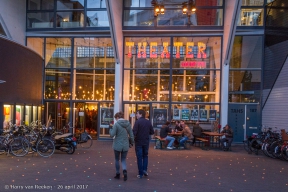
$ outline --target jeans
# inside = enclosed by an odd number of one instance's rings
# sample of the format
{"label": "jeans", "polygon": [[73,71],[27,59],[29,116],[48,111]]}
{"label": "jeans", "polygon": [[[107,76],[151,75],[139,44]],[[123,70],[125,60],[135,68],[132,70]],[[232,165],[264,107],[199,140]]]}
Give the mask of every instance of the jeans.
{"label": "jeans", "polygon": [[[231,144],[233,140],[233,138],[226,138],[228,137],[221,139],[220,141],[222,148],[228,148],[232,147],[231,146]],[[226,142],[227,146],[226,144],[226,147],[225,147],[224,143]]]}
{"label": "jeans", "polygon": [[121,160],[122,166],[122,170],[127,170],[126,162],[126,158],[128,153],[128,151],[118,151],[114,150],[115,160],[116,174],[120,174],[120,167],[119,163],[120,155],[121,153]]}
{"label": "jeans", "polygon": [[140,146],[135,146],[135,150],[137,158],[138,172],[139,175],[142,176],[143,176],[143,171],[146,171],[147,173],[148,161],[148,155],[149,145],[144,145]]}
{"label": "jeans", "polygon": [[180,142],[180,147],[184,147],[184,143],[189,139],[187,138],[189,137],[185,136],[181,138],[179,142]]}
{"label": "jeans", "polygon": [[165,139],[169,141],[170,141],[167,147],[172,147],[173,144],[175,140],[175,138],[170,136],[167,136]]}

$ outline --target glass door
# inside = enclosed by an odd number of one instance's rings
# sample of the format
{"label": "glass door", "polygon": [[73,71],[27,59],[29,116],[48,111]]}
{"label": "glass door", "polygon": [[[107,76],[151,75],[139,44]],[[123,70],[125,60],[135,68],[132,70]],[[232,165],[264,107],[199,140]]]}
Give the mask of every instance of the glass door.
{"label": "glass door", "polygon": [[146,113],[146,117],[145,118],[150,120],[151,122],[151,115],[150,117],[151,111],[150,107],[151,108],[152,107],[151,103],[130,103],[128,104],[124,104],[124,118],[130,121],[130,122],[133,128],[134,125],[136,120],[137,120],[136,115],[137,110],[143,109]]}

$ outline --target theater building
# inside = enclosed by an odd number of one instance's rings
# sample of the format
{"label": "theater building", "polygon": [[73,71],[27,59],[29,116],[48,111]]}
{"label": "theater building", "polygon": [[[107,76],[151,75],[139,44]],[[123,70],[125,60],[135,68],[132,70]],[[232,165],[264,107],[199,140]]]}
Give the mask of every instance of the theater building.
{"label": "theater building", "polygon": [[[83,128],[90,132],[94,138],[104,139],[109,137],[109,128],[113,121],[115,112],[124,111],[125,117],[134,125],[137,109],[144,109],[154,128],[159,128],[168,120],[185,120],[191,127],[197,120],[207,130],[216,131],[228,123],[234,129],[234,142],[242,142],[245,136],[260,131],[263,125],[283,127],[288,123],[285,117],[288,102],[284,95],[288,90],[288,81],[285,76],[287,51],[285,29],[288,24],[284,22],[288,5],[285,1],[277,0],[170,0],[65,0],[28,0],[22,4],[26,9],[21,12],[17,12],[18,1],[12,0],[10,4],[4,3],[6,7],[1,6],[0,21],[2,34],[13,30],[11,20],[1,9],[13,11],[25,24],[18,32],[26,39],[20,43],[36,53],[43,59],[38,63],[41,68],[41,106],[41,116],[45,122],[51,116],[53,126],[59,129],[70,121],[76,128]],[[5,114],[7,101],[1,101],[3,109],[4,121],[8,119]],[[10,38],[17,41],[17,34],[12,34]],[[10,104],[16,111],[16,100]],[[21,115],[26,118],[25,109]],[[34,119],[30,118],[25,124]],[[26,104],[22,103],[24,110]],[[283,111],[277,114],[277,110]],[[14,122],[18,119],[13,117]]]}

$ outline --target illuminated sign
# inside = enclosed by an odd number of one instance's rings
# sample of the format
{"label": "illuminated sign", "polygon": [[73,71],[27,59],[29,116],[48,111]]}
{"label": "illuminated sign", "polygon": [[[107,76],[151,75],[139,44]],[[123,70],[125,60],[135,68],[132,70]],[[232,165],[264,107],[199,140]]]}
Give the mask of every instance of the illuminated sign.
{"label": "illuminated sign", "polygon": [[150,45],[150,58],[157,58],[157,51],[156,53],[157,47],[157,42],[151,42]]}
{"label": "illuminated sign", "polygon": [[202,61],[181,61],[180,63],[180,67],[185,68],[206,68],[206,62]]}
{"label": "illuminated sign", "polygon": [[132,47],[134,46],[134,42],[126,42],[126,46],[128,46],[128,55],[127,53],[128,58],[131,58],[132,56]]}
{"label": "illuminated sign", "polygon": [[161,58],[166,58],[164,57],[169,58],[170,58],[170,54],[168,50],[168,42],[163,42],[163,50],[161,54]]}
{"label": "illuminated sign", "polygon": [[[206,49],[206,44],[202,42],[198,42],[196,46],[194,42],[186,42],[186,46],[183,42],[174,42],[174,47],[176,48],[176,52],[175,56],[176,58],[180,58],[180,53],[181,47],[185,46],[185,57],[188,58],[194,58],[196,57],[200,59],[204,59],[207,58]],[[158,43],[156,42],[150,42],[150,47],[148,43],[149,42],[140,42],[136,45],[138,45],[137,54],[137,58],[147,58],[147,54],[146,50],[148,45],[150,49],[149,53],[151,58],[156,58],[158,57],[157,53],[157,49]],[[169,43],[167,42],[163,42],[163,49],[159,56],[162,58],[170,58],[169,48],[168,50]],[[134,46],[134,42],[126,42],[126,46],[128,47],[128,52],[127,54],[128,58],[132,58],[132,49]],[[198,47],[198,52],[197,50]],[[193,51],[194,48],[194,53]]]}
{"label": "illuminated sign", "polygon": [[138,51],[137,58],[146,58],[147,54],[146,53],[146,49],[147,43],[146,42],[140,43],[142,42],[138,43]]}

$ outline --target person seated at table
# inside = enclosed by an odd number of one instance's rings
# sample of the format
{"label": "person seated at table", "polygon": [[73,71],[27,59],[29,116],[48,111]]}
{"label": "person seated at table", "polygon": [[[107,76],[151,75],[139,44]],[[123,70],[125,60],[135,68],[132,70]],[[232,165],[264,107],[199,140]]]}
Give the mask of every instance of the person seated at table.
{"label": "person seated at table", "polygon": [[183,131],[183,127],[180,125],[180,121],[178,120],[176,120],[175,123],[175,131],[178,132],[179,132]]}
{"label": "person seated at table", "polygon": [[196,140],[196,138],[198,138],[202,137],[203,128],[199,125],[199,121],[197,121],[193,127],[193,140],[192,144],[194,144]]}
{"label": "person seated at table", "polygon": [[170,133],[173,131],[169,128],[170,122],[168,121],[163,125],[162,126],[162,127],[160,131],[160,135],[161,139],[166,139],[164,140],[170,141],[167,147],[167,149],[174,149],[175,147],[174,148],[173,144],[175,140],[175,138],[168,135],[168,133]]}
{"label": "person seated at table", "polygon": [[188,139],[192,139],[192,132],[187,124],[186,126],[185,124],[185,126],[183,130],[183,137],[181,138],[179,142],[180,142],[180,148],[178,149],[184,149],[184,144]]}
{"label": "person seated at table", "polygon": [[[223,130],[220,132],[224,134],[223,137],[220,141],[222,148],[222,149],[226,151],[230,149],[232,141],[233,141],[233,131],[231,127],[227,124],[223,129]],[[226,147],[224,144],[226,141]]]}

